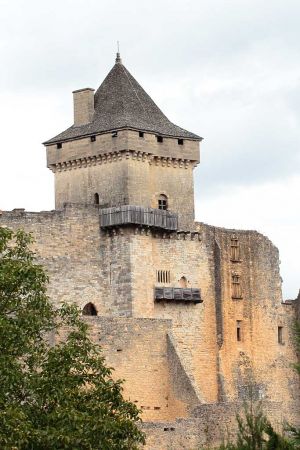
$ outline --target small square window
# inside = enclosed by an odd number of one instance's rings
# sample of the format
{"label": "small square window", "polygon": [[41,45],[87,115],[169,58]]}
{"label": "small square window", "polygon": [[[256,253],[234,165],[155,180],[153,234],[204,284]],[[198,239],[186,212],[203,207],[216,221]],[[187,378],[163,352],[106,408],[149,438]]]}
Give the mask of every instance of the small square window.
{"label": "small square window", "polygon": [[161,136],[156,136],[157,141],[158,143],[162,143],[163,141],[163,137]]}
{"label": "small square window", "polygon": [[139,132],[139,137],[142,138],[144,138],[144,132],[139,131],[141,132]]}
{"label": "small square window", "polygon": [[162,210],[167,210],[167,202],[168,201],[159,199],[158,202],[158,208]]}
{"label": "small square window", "polygon": [[62,147],[62,143],[57,143],[57,149],[61,149]]}
{"label": "small square window", "polygon": [[112,132],[112,137],[114,138],[118,136],[118,132],[117,131],[113,131],[115,132]]}
{"label": "small square window", "polygon": [[96,140],[96,136],[94,135],[90,137],[90,141],[93,142],[97,141]]}
{"label": "small square window", "polygon": [[178,145],[183,145],[184,144],[184,140],[182,139],[178,139]]}

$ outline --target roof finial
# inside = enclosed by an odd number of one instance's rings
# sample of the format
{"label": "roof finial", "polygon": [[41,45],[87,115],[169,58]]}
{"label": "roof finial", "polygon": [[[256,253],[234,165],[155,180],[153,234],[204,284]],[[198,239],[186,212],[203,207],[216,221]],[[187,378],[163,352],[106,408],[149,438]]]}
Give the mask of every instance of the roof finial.
{"label": "roof finial", "polygon": [[120,56],[119,41],[117,41],[117,50],[116,59],[116,63],[118,63],[122,64],[122,61]]}

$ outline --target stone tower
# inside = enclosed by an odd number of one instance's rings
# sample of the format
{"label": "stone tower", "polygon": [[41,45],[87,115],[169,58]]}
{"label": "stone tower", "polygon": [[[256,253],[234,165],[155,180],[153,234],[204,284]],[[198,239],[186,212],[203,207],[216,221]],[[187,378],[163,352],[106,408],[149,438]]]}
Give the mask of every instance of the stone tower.
{"label": "stone tower", "polygon": [[126,205],[148,208],[169,210],[178,215],[178,228],[183,229],[190,229],[193,223],[194,213],[193,168],[199,163],[199,145],[200,137],[173,124],[168,119],[128,71],[117,54],[116,63],[96,92],[90,88],[81,89],[73,92],[74,100],[74,125],[46,142],[48,167],[55,173],[55,203],[57,209],[62,208],[65,203],[99,204],[101,208],[120,207]]}

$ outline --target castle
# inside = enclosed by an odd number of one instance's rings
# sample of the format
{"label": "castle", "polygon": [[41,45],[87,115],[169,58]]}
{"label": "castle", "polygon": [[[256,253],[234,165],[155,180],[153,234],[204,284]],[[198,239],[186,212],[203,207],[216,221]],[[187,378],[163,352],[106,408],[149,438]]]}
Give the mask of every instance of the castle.
{"label": "castle", "polygon": [[285,419],[294,422],[299,419],[299,381],[290,364],[297,359],[293,344],[292,325],[298,313],[298,302],[282,301],[278,251],[268,238],[256,232],[219,228],[194,221],[193,170],[199,162],[199,145],[202,138],[171,123],[128,71],[117,54],[116,63],[96,92],[90,88],[74,91],[74,124],[65,131],[45,142],[48,166],[55,178],[55,211],[34,213],[18,209],[0,214],[0,225],[33,232],[38,260],[45,266],[50,278],[49,295],[54,303],[68,302],[77,304],[91,327],[91,337],[102,346],[109,365],[115,368],[115,377],[126,379],[124,394],[142,410],[143,426],[148,436],[146,449],[195,449],[200,445],[217,445],[226,429],[234,428],[235,413],[249,396],[262,400],[267,415],[278,427]]}

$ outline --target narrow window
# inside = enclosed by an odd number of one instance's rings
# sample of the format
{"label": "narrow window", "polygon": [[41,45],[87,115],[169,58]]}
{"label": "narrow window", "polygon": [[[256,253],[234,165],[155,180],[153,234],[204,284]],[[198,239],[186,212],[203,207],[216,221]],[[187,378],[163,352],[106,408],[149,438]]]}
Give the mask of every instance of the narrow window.
{"label": "narrow window", "polygon": [[282,326],[278,326],[278,343],[282,345],[283,343],[284,345],[283,338],[283,328]]}
{"label": "narrow window", "polygon": [[231,238],[230,257],[232,259],[230,260],[235,262],[240,261],[240,247],[238,238],[236,235],[232,235]]}
{"label": "narrow window", "polygon": [[95,307],[92,303],[87,303],[84,307],[82,311],[83,316],[84,315],[91,316],[97,316],[97,311]]}
{"label": "narrow window", "polygon": [[57,149],[61,149],[62,147],[62,143],[57,143]]}
{"label": "narrow window", "polygon": [[178,139],[178,145],[183,145],[184,144],[184,140],[182,139]]}
{"label": "narrow window", "polygon": [[241,320],[237,320],[236,325],[237,341],[241,341],[242,339],[242,329],[241,331],[242,322]]}
{"label": "narrow window", "polygon": [[139,131],[139,136],[140,138],[144,138],[144,132]]}
{"label": "narrow window", "polygon": [[96,193],[94,195],[94,203],[95,205],[99,205],[99,195],[100,194]]}
{"label": "narrow window", "polygon": [[169,209],[168,208],[168,199],[166,195],[162,194],[161,194],[158,199],[158,209],[165,210]]}
{"label": "narrow window", "polygon": [[170,282],[170,271],[168,270],[157,270],[156,273],[156,280],[158,283],[169,284]]}
{"label": "narrow window", "polygon": [[158,143],[162,143],[163,141],[163,137],[161,136],[156,136],[157,141]]}
{"label": "narrow window", "polygon": [[93,142],[97,141],[96,140],[96,136],[94,135],[90,137],[90,141]]}
{"label": "narrow window", "polygon": [[113,131],[115,132],[112,132],[112,138],[114,138],[118,136],[118,132],[117,131]]}
{"label": "narrow window", "polygon": [[242,291],[240,281],[240,275],[239,275],[235,272],[233,272],[232,275],[232,299],[242,299]]}

